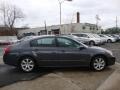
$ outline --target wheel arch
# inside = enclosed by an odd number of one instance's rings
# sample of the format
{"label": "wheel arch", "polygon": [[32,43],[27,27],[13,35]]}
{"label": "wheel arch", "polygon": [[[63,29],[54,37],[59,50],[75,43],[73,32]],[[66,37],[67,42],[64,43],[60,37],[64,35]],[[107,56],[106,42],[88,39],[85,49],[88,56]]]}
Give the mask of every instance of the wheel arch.
{"label": "wheel arch", "polygon": [[33,59],[35,63],[36,64],[37,64],[37,60],[35,59],[36,58],[30,55],[23,55],[19,57],[17,65],[19,65],[20,62],[23,58],[27,58],[28,57]]}
{"label": "wheel arch", "polygon": [[111,44],[112,40],[110,39],[108,39],[107,42],[111,41],[110,42]]}
{"label": "wheel arch", "polygon": [[106,62],[106,66],[108,65],[107,61],[108,63],[108,58],[103,54],[97,54],[93,56],[92,57],[90,62],[90,66],[91,66],[92,62],[95,57],[100,57],[100,56],[104,58]]}
{"label": "wheel arch", "polygon": [[92,41],[95,45],[95,41],[94,40],[90,40],[89,42],[89,46]]}

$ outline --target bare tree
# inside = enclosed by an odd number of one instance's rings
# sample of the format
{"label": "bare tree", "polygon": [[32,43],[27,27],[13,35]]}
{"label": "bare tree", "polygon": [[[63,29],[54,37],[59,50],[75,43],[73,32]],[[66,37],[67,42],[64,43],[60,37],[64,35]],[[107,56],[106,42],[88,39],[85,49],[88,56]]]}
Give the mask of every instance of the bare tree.
{"label": "bare tree", "polygon": [[3,17],[1,18],[3,18],[3,22],[4,26],[10,29],[10,30],[14,30],[14,26],[18,20],[20,20],[24,18],[24,15],[20,8],[17,7],[17,6],[9,4],[2,3],[0,6],[0,11]]}

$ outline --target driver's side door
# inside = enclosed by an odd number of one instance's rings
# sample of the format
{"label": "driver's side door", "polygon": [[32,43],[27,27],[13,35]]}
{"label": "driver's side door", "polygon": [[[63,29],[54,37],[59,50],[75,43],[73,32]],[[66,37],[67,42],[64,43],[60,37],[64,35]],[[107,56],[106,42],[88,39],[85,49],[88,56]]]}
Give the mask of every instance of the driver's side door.
{"label": "driver's side door", "polygon": [[58,37],[57,39],[58,47],[59,56],[60,56],[59,60],[59,64],[63,66],[83,66],[87,64],[87,62],[86,62],[89,57],[87,53],[86,55],[85,49],[82,49],[78,48],[83,46],[81,44],[76,42],[73,40],[66,38],[62,37]]}

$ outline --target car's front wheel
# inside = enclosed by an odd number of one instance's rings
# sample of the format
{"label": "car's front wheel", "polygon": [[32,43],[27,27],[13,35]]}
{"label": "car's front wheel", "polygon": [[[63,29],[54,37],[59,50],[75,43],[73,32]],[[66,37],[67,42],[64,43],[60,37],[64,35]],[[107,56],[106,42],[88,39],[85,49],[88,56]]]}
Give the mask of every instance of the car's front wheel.
{"label": "car's front wheel", "polygon": [[96,71],[100,71],[105,69],[106,65],[106,59],[104,57],[100,56],[97,56],[93,58],[91,65],[92,69],[94,69]]}
{"label": "car's front wheel", "polygon": [[90,46],[94,46],[95,44],[95,42],[94,41],[90,41],[89,44]]}
{"label": "car's front wheel", "polygon": [[35,62],[32,58],[28,57],[24,57],[26,58],[22,58],[20,61],[20,65],[19,63],[20,67],[20,69],[25,72],[32,72],[35,68]]}

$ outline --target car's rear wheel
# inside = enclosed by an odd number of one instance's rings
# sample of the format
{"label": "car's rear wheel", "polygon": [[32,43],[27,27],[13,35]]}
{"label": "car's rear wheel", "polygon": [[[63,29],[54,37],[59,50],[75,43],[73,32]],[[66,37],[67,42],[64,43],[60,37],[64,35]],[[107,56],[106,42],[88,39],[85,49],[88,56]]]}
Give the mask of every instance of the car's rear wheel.
{"label": "car's rear wheel", "polygon": [[36,67],[35,62],[32,58],[28,57],[24,57],[26,58],[22,58],[20,61],[20,65],[19,63],[20,67],[20,69],[25,72],[32,72],[35,68]]}
{"label": "car's rear wheel", "polygon": [[107,41],[108,43],[112,43],[112,42],[109,38]]}
{"label": "car's rear wheel", "polygon": [[91,65],[92,69],[94,69],[96,71],[101,71],[105,69],[106,65],[106,59],[102,56],[97,56],[93,58],[92,61]]}
{"label": "car's rear wheel", "polygon": [[94,46],[95,44],[95,42],[94,41],[90,41],[89,44],[90,46]]}

